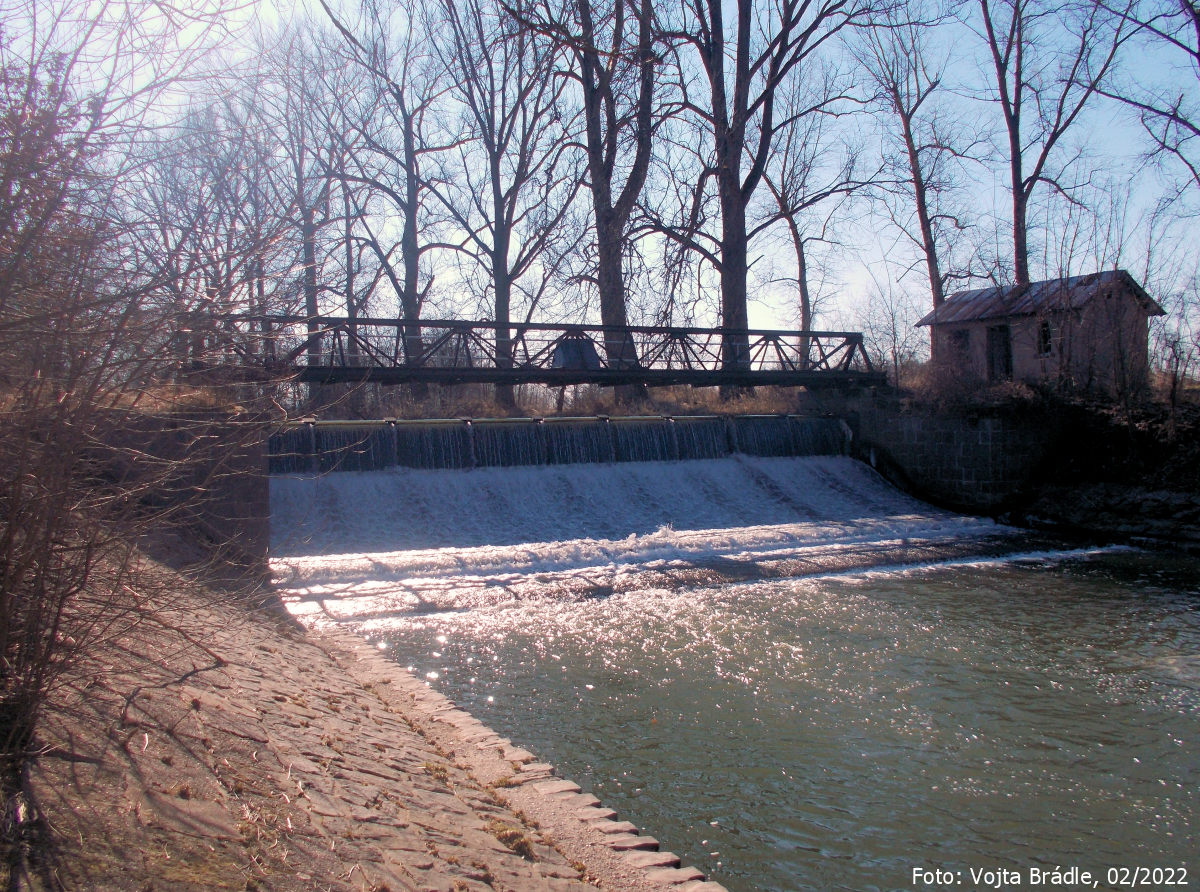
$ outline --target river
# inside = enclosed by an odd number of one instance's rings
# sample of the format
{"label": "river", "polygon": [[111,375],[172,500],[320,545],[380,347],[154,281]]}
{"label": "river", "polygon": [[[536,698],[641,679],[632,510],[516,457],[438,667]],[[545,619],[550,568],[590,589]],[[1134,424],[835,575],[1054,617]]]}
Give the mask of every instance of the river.
{"label": "river", "polygon": [[1188,869],[1197,842],[1200,764],[1200,565],[1192,558],[1118,548],[1079,548],[930,508],[904,496],[849,459],[821,457],[440,472],[404,471],[273,480],[276,573],[295,613],[308,622],[348,624],[491,726],[525,746],[730,889],[926,889],[933,871],[971,888],[1018,878],[1028,887],[1031,868],[1089,871],[1101,888],[1116,888],[1123,868]]}

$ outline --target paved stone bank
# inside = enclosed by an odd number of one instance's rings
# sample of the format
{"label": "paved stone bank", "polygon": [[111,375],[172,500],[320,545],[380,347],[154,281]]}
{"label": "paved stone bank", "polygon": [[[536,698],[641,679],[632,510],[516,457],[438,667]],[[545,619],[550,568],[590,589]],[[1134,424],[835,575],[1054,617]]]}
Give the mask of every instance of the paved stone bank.
{"label": "paved stone bank", "polygon": [[558,778],[552,765],[538,762],[533,754],[501,736],[405,670],[379,655],[370,645],[348,635],[322,630],[320,634],[343,669],[376,695],[413,718],[414,726],[448,758],[465,768],[503,803],[550,834],[556,847],[572,861],[618,881],[618,888],[636,888],[644,882],[688,892],[722,892],[724,886],[707,880],[702,870],[682,865],[680,856],[661,849],[657,839],[640,833],[634,823],[618,820],[618,815],[572,781]]}
{"label": "paved stone bank", "polygon": [[91,659],[58,694],[46,718],[34,788],[59,841],[62,877],[69,887],[97,890],[339,890],[367,892],[495,890],[555,892],[601,888],[637,892],[668,889],[719,892],[720,887],[670,853],[521,748],[499,736],[360,640],[337,630],[304,634],[201,593],[165,572],[140,601],[139,618],[118,621],[90,651]]}

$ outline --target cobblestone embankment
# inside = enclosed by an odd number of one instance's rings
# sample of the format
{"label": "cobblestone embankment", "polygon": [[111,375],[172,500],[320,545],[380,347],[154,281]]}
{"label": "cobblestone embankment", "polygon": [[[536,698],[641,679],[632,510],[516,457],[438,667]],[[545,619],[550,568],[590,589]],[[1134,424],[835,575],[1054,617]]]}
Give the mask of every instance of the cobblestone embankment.
{"label": "cobblestone embankment", "polygon": [[231,603],[220,603],[182,582],[141,619],[112,628],[55,703],[44,724],[45,751],[35,771],[35,791],[54,831],[59,875],[70,889],[476,890],[665,889],[713,892],[722,888],[670,853],[523,749],[498,735],[359,640],[339,631],[306,634],[283,620],[248,614]]}

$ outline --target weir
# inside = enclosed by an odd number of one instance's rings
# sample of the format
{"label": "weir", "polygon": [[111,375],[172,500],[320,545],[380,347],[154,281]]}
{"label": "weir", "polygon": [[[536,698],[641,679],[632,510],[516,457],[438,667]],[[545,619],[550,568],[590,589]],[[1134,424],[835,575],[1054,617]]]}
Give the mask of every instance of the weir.
{"label": "weir", "polygon": [[[838,418],[759,417],[736,419],[590,419],[295,425],[277,438],[271,487],[273,573],[283,602],[305,626],[350,631],[484,722],[573,778],[589,796],[645,827],[732,889],[910,886],[914,863],[941,865],[948,852],[989,852],[1006,864],[1038,852],[1058,864],[1185,863],[1196,835],[1194,721],[1197,685],[1196,574],[1176,585],[1165,567],[1130,552],[1064,551],[1063,543],[920,502],[846,454],[847,436]],[[964,419],[959,428],[877,423],[863,412],[856,446],[927,452],[949,465],[1007,442],[989,421]],[[728,771],[712,772],[713,740],[721,741]],[[805,450],[804,457],[753,454]],[[965,876],[976,865],[951,861]]]}
{"label": "weir", "polygon": [[360,422],[308,420],[292,424],[274,434],[269,441],[269,470],[272,475],[382,470],[398,467],[447,470],[475,468],[690,460],[720,458],[736,454],[765,457],[792,457],[847,454],[851,430],[840,418],[792,415],[746,415],[742,416],[649,416],[614,418],[605,416],[522,419],[450,419],[411,421],[394,419]]}

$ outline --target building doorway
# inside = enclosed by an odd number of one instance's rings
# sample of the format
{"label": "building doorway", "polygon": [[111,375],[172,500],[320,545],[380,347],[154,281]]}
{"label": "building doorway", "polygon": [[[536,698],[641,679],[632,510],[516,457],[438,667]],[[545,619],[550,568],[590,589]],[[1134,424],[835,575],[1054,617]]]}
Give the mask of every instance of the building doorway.
{"label": "building doorway", "polygon": [[987,375],[989,383],[994,384],[1010,380],[1012,376],[1012,352],[1010,330],[1009,325],[998,325],[987,328]]}

